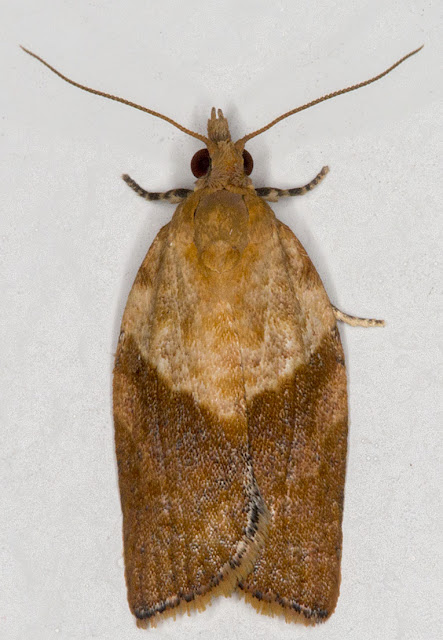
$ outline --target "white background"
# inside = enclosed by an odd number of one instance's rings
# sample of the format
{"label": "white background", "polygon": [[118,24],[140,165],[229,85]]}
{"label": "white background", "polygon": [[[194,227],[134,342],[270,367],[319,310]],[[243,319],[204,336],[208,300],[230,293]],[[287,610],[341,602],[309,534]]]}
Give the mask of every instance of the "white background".
{"label": "white background", "polygon": [[[440,82],[437,2],[408,0],[286,1],[145,1],[2,0],[0,54],[2,72],[0,177],[2,181],[1,251],[0,637],[6,640],[100,639],[167,638],[433,640],[442,637],[441,518],[438,469],[441,459],[438,382],[438,323],[441,198],[441,173],[438,168]],[[293,227],[318,269],[333,302],[349,313],[385,318],[386,329],[341,328],[348,364],[351,425],[345,512],[341,594],[335,615],[323,626],[308,628],[261,616],[237,596],[217,600],[203,613],[164,621],[153,631],[138,630],[127,607],[122,559],[121,518],[114,453],[111,408],[111,371],[123,307],[138,267],[159,228],[171,218],[173,206],[140,200],[119,178],[125,171],[149,190],[193,186],[188,162],[200,144],[160,120],[71,88],[18,48],[19,42],[33,49],[74,79],[152,107],[203,133],[211,106],[223,107],[236,137],[261,126],[280,113],[330,91],[371,77],[423,42],[425,49],[377,84],[290,118],[247,145],[255,160],[255,185],[290,187],[306,183],[327,163],[332,171],[312,194],[273,205],[278,217]]]}

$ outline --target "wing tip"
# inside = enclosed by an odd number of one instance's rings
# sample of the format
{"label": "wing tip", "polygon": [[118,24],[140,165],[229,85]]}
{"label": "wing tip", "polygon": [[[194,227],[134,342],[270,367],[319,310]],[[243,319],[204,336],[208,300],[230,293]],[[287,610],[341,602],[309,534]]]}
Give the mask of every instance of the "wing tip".
{"label": "wing tip", "polygon": [[237,552],[222,567],[217,575],[212,578],[207,586],[198,588],[193,591],[179,593],[164,600],[151,607],[138,606],[132,609],[136,619],[136,623],[139,628],[156,627],[159,622],[170,617],[174,618],[185,613],[189,615],[194,611],[204,611],[211,603],[212,599],[221,595],[229,597],[238,585],[252,570],[265,541],[270,518],[269,513],[260,494],[257,492],[254,497],[245,531],[237,546]]}
{"label": "wing tip", "polygon": [[276,594],[263,594],[246,590],[242,585],[242,593],[246,601],[254,607],[258,613],[271,617],[279,616],[283,616],[287,623],[300,623],[306,626],[313,626],[323,623],[331,616],[335,609],[336,601],[327,609],[318,607],[316,608],[305,607],[294,600],[290,600],[280,597]]}

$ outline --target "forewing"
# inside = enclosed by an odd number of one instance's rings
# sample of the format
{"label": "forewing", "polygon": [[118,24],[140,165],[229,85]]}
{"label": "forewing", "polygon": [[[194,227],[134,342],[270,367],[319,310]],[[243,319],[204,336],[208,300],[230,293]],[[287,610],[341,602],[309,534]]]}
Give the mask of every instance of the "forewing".
{"label": "forewing", "polygon": [[[269,345],[264,354],[275,350],[284,355],[285,366],[274,366],[275,384],[248,393],[249,439],[255,477],[271,516],[267,540],[253,571],[241,586],[257,609],[270,613],[281,611],[289,618],[301,617],[314,623],[329,616],[335,608],[339,590],[342,536],[341,529],[347,441],[347,409],[346,378],[342,348],[332,309],[319,277],[301,244],[286,226],[276,221],[276,232],[280,246],[277,251],[274,237],[274,256],[268,267],[268,295],[269,303],[264,332]],[[295,314],[293,340],[287,337],[284,343],[277,344],[280,339],[271,327],[281,325],[284,334],[289,326],[287,318],[290,313]],[[278,298],[271,292],[278,290]]]}
{"label": "forewing", "polygon": [[[254,481],[248,452],[246,415],[240,404],[234,415],[220,415],[203,402],[205,378],[199,372],[197,363],[211,357],[195,335],[202,317],[207,323],[207,314],[200,309],[192,273],[193,257],[177,250],[174,233],[170,225],[159,233],[139,271],[130,294],[123,319],[114,372],[114,410],[116,447],[123,518],[124,553],[129,605],[141,624],[179,606],[202,606],[206,598],[218,589],[227,593],[250,571],[257,555],[263,521],[263,504]],[[232,378],[238,377],[237,349],[228,330],[223,330]],[[244,396],[243,386],[237,391],[232,383],[229,391]],[[221,326],[214,317],[215,332]],[[208,329],[203,334],[208,338],[212,332]]]}

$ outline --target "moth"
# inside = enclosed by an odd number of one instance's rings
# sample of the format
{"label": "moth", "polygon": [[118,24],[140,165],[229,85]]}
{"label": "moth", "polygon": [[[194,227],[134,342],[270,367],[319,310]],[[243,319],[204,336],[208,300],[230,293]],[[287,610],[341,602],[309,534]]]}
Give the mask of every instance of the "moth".
{"label": "moth", "polygon": [[316,269],[292,231],[278,220],[267,202],[307,193],[326,176],[327,166],[306,186],[287,189],[254,187],[250,177],[254,162],[244,145],[290,115],[380,79],[420,49],[411,52],[380,74],[368,80],[324,96],[281,115],[263,127],[233,142],[224,113],[212,109],[206,136],[187,129],[163,114],[72,81],[29,50],[23,49],[72,85],[159,117],[206,145],[192,157],[191,168],[197,179],[193,190],[181,188],[159,193],[147,192],[126,174],[123,178],[140,197],[179,204],[170,222],[159,231],[138,272],[124,312],[115,360],[113,391],[116,449],[122,510],[125,569],[129,605],[140,627],[156,623],[159,618],[193,607],[201,609],[213,596],[239,589],[259,611],[313,624],[325,620],[334,611],[339,593],[347,435],[347,397],[345,363],[336,321],[364,327],[383,325],[383,321],[358,318],[343,313],[330,302]]}

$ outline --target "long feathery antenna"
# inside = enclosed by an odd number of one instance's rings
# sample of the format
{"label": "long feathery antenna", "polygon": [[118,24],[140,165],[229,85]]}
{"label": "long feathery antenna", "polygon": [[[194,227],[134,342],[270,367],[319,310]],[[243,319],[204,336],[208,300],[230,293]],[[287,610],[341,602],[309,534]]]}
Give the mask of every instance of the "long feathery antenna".
{"label": "long feathery antenna", "polygon": [[312,101],[287,112],[275,119],[265,126],[243,137],[239,142],[245,143],[252,138],[258,136],[289,116],[316,105],[324,101],[335,97],[358,89],[368,85],[380,79],[389,73],[407,59],[421,50],[424,45],[404,56],[383,72],[370,79],[351,86],[323,96]]}
{"label": "long feathery antenna", "polygon": [[97,90],[90,88],[70,79],[57,70],[40,57],[31,51],[20,45],[21,47],[26,53],[35,58],[57,75],[68,83],[87,92],[113,100],[129,106],[159,118],[164,120],[177,128],[183,132],[191,136],[200,140],[206,144],[210,141],[208,138],[202,135],[192,131],[184,127],[170,118],[162,114],[125,99]]}

